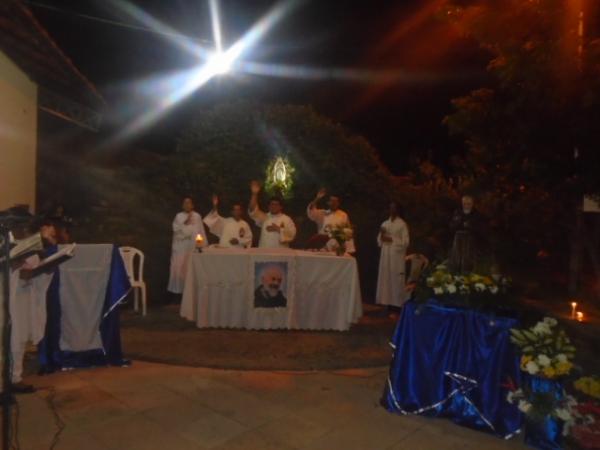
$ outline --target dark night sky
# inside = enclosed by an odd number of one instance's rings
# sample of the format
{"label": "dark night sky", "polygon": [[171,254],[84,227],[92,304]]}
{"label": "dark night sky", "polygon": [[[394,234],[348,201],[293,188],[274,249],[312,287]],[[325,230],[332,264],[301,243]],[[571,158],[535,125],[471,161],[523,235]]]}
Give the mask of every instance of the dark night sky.
{"label": "dark night sky", "polygon": [[[403,173],[407,168],[409,155],[426,155],[429,151],[442,165],[451,152],[460,151],[460,143],[449,139],[441,121],[451,109],[449,100],[485,83],[486,55],[471,42],[456,35],[450,26],[435,16],[437,0],[366,0],[306,0],[278,24],[246,58],[256,61],[326,68],[337,67],[376,70],[402,70],[408,72],[406,79],[390,83],[378,81],[305,80],[248,75],[231,75],[209,83],[139,136],[138,144],[159,149],[172,148],[190,109],[194,105],[241,97],[274,102],[312,104],[317,110],[338,120],[373,143],[394,173]],[[89,20],[81,14],[141,25],[116,7],[116,2],[104,0],[38,0],[29,4],[36,16],[66,53],[89,79],[98,86],[109,106],[101,136],[108,135],[157,101],[150,92],[141,94],[135,88],[142,79],[195,65],[197,60],[160,35]],[[203,39],[211,39],[208,0],[136,0],[131,2],[183,34]],[[231,44],[276,2],[264,0],[220,0],[225,45]],[[43,8],[34,3],[50,5],[58,10]]]}

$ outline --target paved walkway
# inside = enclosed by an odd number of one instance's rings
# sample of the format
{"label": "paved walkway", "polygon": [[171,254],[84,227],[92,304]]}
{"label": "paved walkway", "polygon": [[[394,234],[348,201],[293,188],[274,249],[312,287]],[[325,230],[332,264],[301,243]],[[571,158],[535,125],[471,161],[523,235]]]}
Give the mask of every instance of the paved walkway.
{"label": "paved walkway", "polygon": [[35,395],[19,396],[19,441],[21,450],[43,450],[49,448],[59,427],[63,429],[54,448],[60,450],[184,450],[224,449],[231,450],[338,450],[420,450],[481,449],[492,450],[524,448],[519,438],[507,441],[456,426],[449,421],[416,417],[400,417],[386,412],[378,403],[387,370],[381,369],[301,373],[221,371],[136,362],[129,368],[112,368],[77,371],[30,378],[40,389]]}

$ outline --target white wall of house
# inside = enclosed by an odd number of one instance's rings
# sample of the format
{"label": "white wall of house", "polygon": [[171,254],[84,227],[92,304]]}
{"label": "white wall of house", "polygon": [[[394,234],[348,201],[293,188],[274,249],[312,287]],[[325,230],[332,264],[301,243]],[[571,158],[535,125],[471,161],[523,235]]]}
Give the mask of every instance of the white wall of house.
{"label": "white wall of house", "polygon": [[28,204],[32,213],[35,207],[36,176],[37,136],[37,86],[0,50],[0,211],[18,204]]}

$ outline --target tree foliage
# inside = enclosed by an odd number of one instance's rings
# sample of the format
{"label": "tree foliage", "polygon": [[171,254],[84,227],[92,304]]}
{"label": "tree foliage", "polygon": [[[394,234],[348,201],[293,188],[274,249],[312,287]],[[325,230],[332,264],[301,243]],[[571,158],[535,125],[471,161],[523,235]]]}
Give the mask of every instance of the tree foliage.
{"label": "tree foliage", "polygon": [[541,248],[565,249],[565,235],[572,223],[573,212],[581,203],[583,194],[600,193],[600,134],[596,124],[600,122],[600,63],[599,42],[588,36],[581,43],[577,33],[579,10],[572,8],[577,3],[560,0],[489,0],[485,1],[449,1],[445,7],[445,15],[467,36],[491,53],[488,68],[494,82],[453,101],[455,111],[444,119],[451,134],[464,136],[469,147],[466,156],[456,162],[462,188],[475,189],[482,197],[479,203],[493,220],[495,232],[516,257]]}
{"label": "tree foliage", "polygon": [[466,169],[483,184],[493,183],[499,177],[510,177],[513,187],[534,184],[548,190],[563,188],[568,184],[580,194],[600,191],[600,181],[597,176],[600,160],[597,149],[600,144],[600,136],[595,125],[600,118],[600,63],[597,40],[587,40],[580,52],[577,33],[578,11],[573,11],[569,2],[554,0],[521,1],[517,0],[475,2],[465,7],[449,5],[448,14],[459,28],[491,53],[488,69],[496,81],[493,86],[475,90],[468,95],[454,101],[456,112],[446,118],[450,133],[465,135],[470,148]]}

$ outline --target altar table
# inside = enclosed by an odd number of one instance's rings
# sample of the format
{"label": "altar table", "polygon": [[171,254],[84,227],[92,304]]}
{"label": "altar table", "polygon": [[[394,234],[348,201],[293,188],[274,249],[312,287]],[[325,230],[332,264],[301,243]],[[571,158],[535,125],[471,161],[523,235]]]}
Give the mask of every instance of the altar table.
{"label": "altar table", "polygon": [[[187,269],[180,313],[182,317],[195,322],[199,328],[221,327],[251,329],[282,329],[347,330],[362,314],[361,294],[356,260],[349,256],[338,257],[332,254],[288,249],[235,249],[209,248],[200,253],[191,254]],[[264,274],[273,275],[273,270],[280,283],[280,293],[275,297],[264,297],[260,292]]]}

